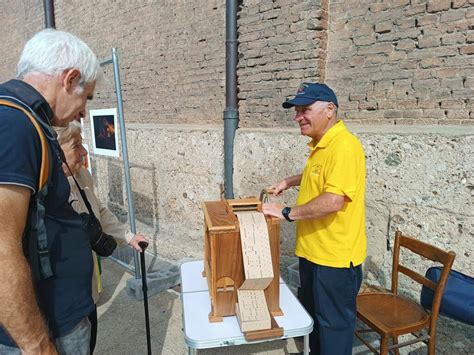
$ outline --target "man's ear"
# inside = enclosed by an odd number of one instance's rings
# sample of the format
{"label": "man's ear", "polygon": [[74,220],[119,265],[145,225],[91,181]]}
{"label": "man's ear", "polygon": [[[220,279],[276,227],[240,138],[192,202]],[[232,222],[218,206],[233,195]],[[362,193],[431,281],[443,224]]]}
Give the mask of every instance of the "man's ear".
{"label": "man's ear", "polygon": [[63,77],[62,81],[63,85],[68,92],[72,92],[79,84],[81,76],[80,71],[76,68],[71,68],[67,70],[63,73]]}

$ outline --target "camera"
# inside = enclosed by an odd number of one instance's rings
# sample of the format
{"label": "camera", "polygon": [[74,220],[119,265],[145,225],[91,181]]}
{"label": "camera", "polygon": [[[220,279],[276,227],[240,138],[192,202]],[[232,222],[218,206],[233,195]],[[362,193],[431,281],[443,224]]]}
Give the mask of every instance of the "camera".
{"label": "camera", "polygon": [[89,235],[92,249],[96,252],[99,256],[106,257],[110,256],[116,248],[117,244],[113,237],[103,232],[102,228],[100,223],[95,216],[87,213],[81,213],[82,220],[85,227]]}

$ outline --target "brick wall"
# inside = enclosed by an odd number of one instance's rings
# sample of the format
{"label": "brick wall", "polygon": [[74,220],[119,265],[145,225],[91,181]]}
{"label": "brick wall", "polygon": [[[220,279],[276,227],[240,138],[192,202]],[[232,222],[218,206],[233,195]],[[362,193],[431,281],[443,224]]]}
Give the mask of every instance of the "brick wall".
{"label": "brick wall", "polygon": [[281,104],[285,97],[294,93],[302,81],[324,80],[327,42],[327,29],[328,25],[327,0],[318,1],[310,0],[275,1],[267,0],[265,1],[243,1],[239,15],[238,25],[239,37],[239,62],[238,71],[239,93],[239,107],[241,126],[250,127],[269,127],[292,126],[291,115],[281,108]]}
{"label": "brick wall", "polygon": [[0,82],[14,78],[16,71],[16,66],[25,42],[36,32],[44,28],[43,4],[40,1],[26,0],[19,4],[15,1],[0,0],[0,22],[3,32],[2,40],[0,44]]}
{"label": "brick wall", "polygon": [[[221,122],[224,103],[225,52],[224,39],[225,10],[224,2],[215,0],[207,1],[193,1],[175,0],[134,2],[124,1],[117,1],[112,4],[104,1],[95,1],[92,7],[89,2],[55,0],[57,28],[71,31],[83,38],[93,47],[101,58],[110,58],[110,47],[117,47],[119,52],[125,113],[128,122],[179,124],[184,123],[197,123],[201,124]],[[109,65],[105,83],[98,88],[97,101],[93,102],[94,107],[107,107],[113,104],[113,72]]]}
{"label": "brick wall", "polygon": [[[473,124],[474,64],[474,0],[441,1],[397,0],[383,2],[367,1],[336,1],[318,0],[242,0],[238,15],[239,57],[238,70],[240,127],[293,127],[292,113],[281,109],[282,100],[293,93],[302,81],[327,81],[339,94],[342,117],[356,121],[397,124],[432,123]],[[221,124],[225,90],[225,1],[172,1],[114,2],[96,1],[92,4],[79,1],[55,0],[56,28],[74,32],[89,43],[101,59],[110,58],[110,47],[118,47],[126,118],[128,122],[183,124]],[[43,11],[41,1],[29,0],[19,3],[3,0],[0,19],[11,31],[11,36],[5,36],[0,64],[0,79],[5,80],[13,76],[15,65],[23,44],[33,33],[43,27]],[[113,72],[108,65],[104,81],[98,88],[94,107],[108,107],[114,105]]]}
{"label": "brick wall", "polygon": [[344,118],[355,120],[400,124],[426,123],[437,124],[472,124],[474,117],[473,103],[474,89],[474,1],[448,0],[422,1],[396,0],[384,2],[364,1],[331,1],[330,11],[331,21],[329,40],[327,81],[338,93]]}

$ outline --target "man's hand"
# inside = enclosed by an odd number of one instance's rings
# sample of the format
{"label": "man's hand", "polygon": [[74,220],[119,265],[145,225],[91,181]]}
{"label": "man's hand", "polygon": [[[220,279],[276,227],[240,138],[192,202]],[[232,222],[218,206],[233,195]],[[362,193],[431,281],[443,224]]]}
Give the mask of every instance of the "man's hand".
{"label": "man's hand", "polygon": [[58,355],[55,345],[50,339],[46,338],[40,342],[37,346],[26,349],[21,349],[22,353],[22,355]]}
{"label": "man's hand", "polygon": [[270,194],[274,196],[278,196],[279,195],[284,191],[293,186],[295,186],[300,185],[302,176],[302,174],[298,174],[300,175],[296,175],[288,177],[270,186],[266,191]]}
{"label": "man's hand", "polygon": [[265,215],[268,215],[276,217],[280,219],[284,219],[283,215],[281,214],[282,210],[285,206],[283,204],[277,203],[264,203],[262,206],[262,210]]}
{"label": "man's hand", "polygon": [[135,235],[130,241],[128,244],[134,248],[136,250],[140,252],[142,252],[142,248],[139,246],[139,242],[143,241],[147,243],[149,243],[148,239],[144,236],[140,234],[135,234]]}
{"label": "man's hand", "polygon": [[274,196],[278,196],[279,195],[285,190],[289,188],[289,187],[287,184],[286,180],[282,180],[272,185],[266,190],[267,192],[268,193]]}

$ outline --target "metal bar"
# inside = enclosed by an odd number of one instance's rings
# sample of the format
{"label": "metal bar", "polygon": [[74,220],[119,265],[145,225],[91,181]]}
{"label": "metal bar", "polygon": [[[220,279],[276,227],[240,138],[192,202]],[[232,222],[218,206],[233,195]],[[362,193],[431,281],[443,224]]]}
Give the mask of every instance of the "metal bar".
{"label": "metal bar", "polygon": [[109,60],[105,60],[101,62],[100,61],[100,66],[105,66],[109,64],[112,64],[113,62],[113,60],[111,59],[107,59]]}
{"label": "metal bar", "polygon": [[131,272],[135,272],[134,268],[120,259],[113,256],[109,256],[108,258],[113,260],[113,261],[117,263],[123,267]]}
{"label": "metal bar", "polygon": [[[119,68],[118,56],[116,48],[112,48],[112,57],[114,72],[114,76],[115,88],[117,99],[118,115],[120,127],[122,150],[122,155],[124,166],[124,170],[127,194],[128,210],[130,229],[133,234],[135,234],[136,230],[134,208],[134,202],[132,193],[128,152],[124,119],[122,95]],[[134,258],[135,278],[139,279],[140,277],[139,257],[138,252],[134,250],[133,254]]]}
{"label": "metal bar", "polygon": [[54,0],[44,0],[43,3],[44,7],[45,23],[45,28],[56,28],[55,25],[54,5]]}
{"label": "metal bar", "polygon": [[235,132],[238,126],[239,116],[237,105],[237,63],[238,59],[237,50],[237,16],[238,0],[226,0],[226,40],[225,44],[226,54],[226,106],[224,112],[224,176],[225,198],[230,199],[234,198],[233,187],[233,157]]}
{"label": "metal bar", "polygon": [[304,335],[304,355],[309,355],[310,350],[309,347],[309,334],[305,334],[307,335]]}

